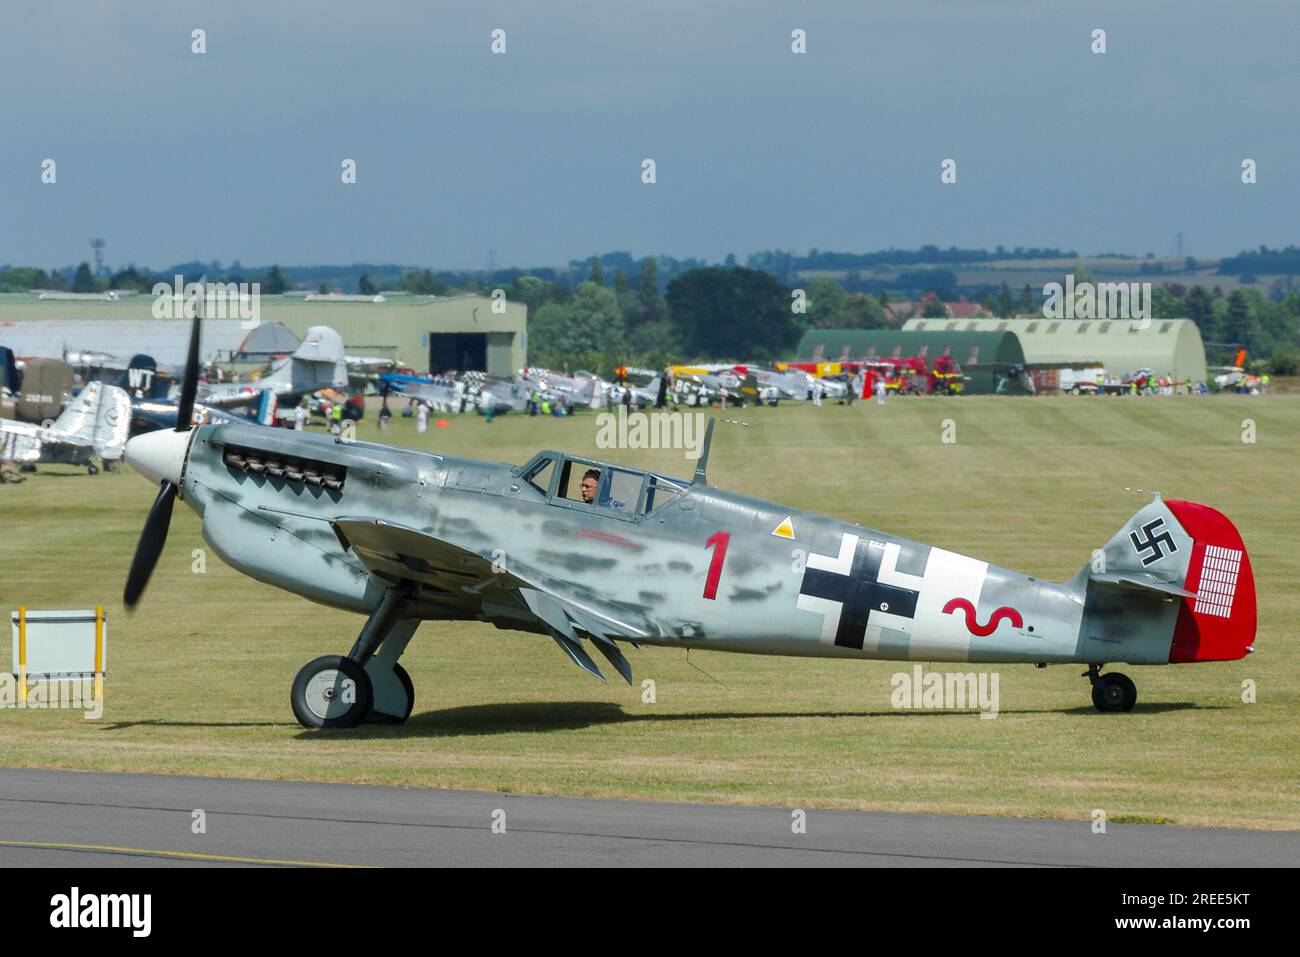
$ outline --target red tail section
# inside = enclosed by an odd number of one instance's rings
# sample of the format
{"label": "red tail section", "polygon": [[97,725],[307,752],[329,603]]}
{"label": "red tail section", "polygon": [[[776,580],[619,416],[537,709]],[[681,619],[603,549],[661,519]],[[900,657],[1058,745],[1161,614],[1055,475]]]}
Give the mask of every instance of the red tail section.
{"label": "red tail section", "polygon": [[1237,529],[1223,514],[1205,505],[1186,501],[1166,501],[1167,506],[1194,542],[1184,588],[1196,593],[1196,598],[1183,599],[1168,660],[1172,663],[1237,660],[1247,655],[1255,639],[1257,620],[1254,580],[1249,558]]}

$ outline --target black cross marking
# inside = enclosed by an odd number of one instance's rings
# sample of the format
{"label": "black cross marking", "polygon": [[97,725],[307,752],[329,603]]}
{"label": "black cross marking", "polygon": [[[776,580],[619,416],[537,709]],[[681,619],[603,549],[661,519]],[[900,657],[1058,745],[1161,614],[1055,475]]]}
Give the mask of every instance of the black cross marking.
{"label": "black cross marking", "polygon": [[[1140,540],[1136,531],[1130,533],[1130,540],[1142,561],[1144,567],[1154,563],[1166,556],[1161,547],[1162,543],[1167,546],[1170,554],[1177,553],[1177,545],[1167,530],[1164,530],[1164,517],[1159,517],[1140,527],[1146,538]],[[1152,553],[1143,557],[1141,553],[1149,550]],[[1159,534],[1155,533],[1160,530]]]}
{"label": "black cross marking", "polygon": [[806,566],[799,593],[841,603],[841,611],[834,644],[838,646],[862,649],[871,612],[880,611],[909,618],[914,617],[919,592],[878,582],[878,577],[884,550],[859,539],[848,576]]}

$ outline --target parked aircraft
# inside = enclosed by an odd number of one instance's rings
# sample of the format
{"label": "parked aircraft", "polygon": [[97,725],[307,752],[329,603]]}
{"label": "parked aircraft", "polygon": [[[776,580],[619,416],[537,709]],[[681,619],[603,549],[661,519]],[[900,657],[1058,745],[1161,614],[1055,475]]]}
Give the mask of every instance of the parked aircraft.
{"label": "parked aircraft", "polygon": [[199,388],[198,399],[208,407],[231,408],[259,401],[259,392],[269,390],[279,399],[298,397],[324,388],[347,389],[349,381],[342,340],[337,332],[326,326],[309,327],[306,337],[292,354],[274,364],[269,372],[252,383],[203,384]]}
{"label": "parked aircraft", "polygon": [[56,420],[46,426],[9,419],[0,419],[0,460],[24,464],[34,463],[85,465],[91,475],[100,470],[91,459],[97,457],[109,467],[122,457],[129,436],[131,423],[131,401],[125,390],[99,382],[90,382],[70,402]]}

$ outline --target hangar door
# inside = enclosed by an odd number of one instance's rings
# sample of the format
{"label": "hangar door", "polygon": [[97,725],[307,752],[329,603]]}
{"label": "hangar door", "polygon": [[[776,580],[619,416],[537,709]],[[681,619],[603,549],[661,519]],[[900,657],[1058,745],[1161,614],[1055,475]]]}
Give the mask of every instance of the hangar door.
{"label": "hangar door", "polygon": [[459,371],[487,371],[487,335],[483,333],[438,333],[430,332],[429,337],[429,371],[436,373],[452,370]]}

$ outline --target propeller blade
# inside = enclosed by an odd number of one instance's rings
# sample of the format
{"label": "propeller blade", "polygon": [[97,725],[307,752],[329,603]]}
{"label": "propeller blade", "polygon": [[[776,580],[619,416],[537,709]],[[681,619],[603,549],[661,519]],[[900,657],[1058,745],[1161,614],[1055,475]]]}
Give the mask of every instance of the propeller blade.
{"label": "propeller blade", "polygon": [[199,367],[200,334],[203,309],[203,302],[206,291],[204,286],[200,284],[200,297],[193,322],[181,391],[177,407],[176,432],[189,431],[192,427],[192,419],[198,383]]}
{"label": "propeller blade", "polygon": [[176,486],[169,481],[164,480],[144,525],[128,576],[123,595],[125,606],[129,609],[136,604],[147,584],[164,546],[167,536],[177,490]]}

